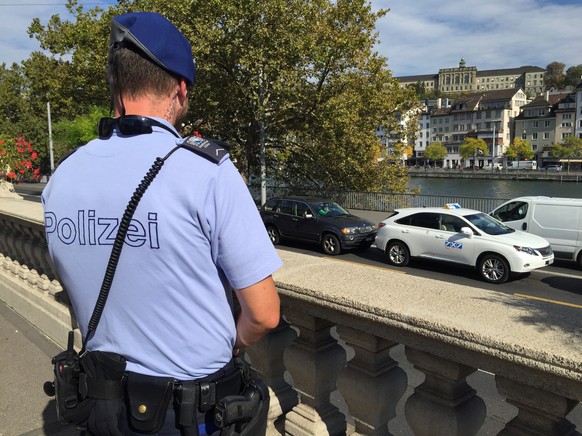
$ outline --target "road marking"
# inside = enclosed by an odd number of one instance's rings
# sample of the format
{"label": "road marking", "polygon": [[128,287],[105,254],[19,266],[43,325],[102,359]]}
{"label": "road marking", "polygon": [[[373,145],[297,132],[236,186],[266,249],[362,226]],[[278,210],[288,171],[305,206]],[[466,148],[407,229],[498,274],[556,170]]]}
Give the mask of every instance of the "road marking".
{"label": "road marking", "polygon": [[359,262],[335,258],[333,257],[323,256],[324,259],[332,261],[347,263],[363,266],[371,268],[379,269],[384,271],[388,271],[395,272],[402,274],[407,274],[405,273],[407,272],[396,269],[394,269],[387,267],[372,265],[367,264]]}
{"label": "road marking", "polygon": [[544,298],[531,296],[524,294],[516,294],[518,293],[512,295],[516,296],[541,301],[542,301],[555,304],[567,306],[582,309],[582,305],[579,305],[571,303],[561,302],[563,301],[552,300]]}
{"label": "road marking", "polygon": [[534,271],[546,275],[550,277],[556,276],[563,277],[571,278],[580,279],[582,278],[580,274],[574,274],[564,273],[552,271],[550,272],[543,270],[543,268],[542,268],[534,270]]}

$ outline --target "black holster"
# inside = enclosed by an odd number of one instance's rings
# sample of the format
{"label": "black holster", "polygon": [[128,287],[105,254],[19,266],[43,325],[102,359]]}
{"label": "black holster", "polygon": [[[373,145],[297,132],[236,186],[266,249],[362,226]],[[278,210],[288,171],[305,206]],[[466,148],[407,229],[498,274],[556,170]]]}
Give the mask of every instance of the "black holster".
{"label": "black holster", "polygon": [[265,435],[270,401],[270,395],[267,387],[262,381],[251,378],[248,364],[241,360],[236,362],[238,369],[243,372],[244,388],[240,395],[229,395],[224,397],[217,402],[214,413],[214,421],[217,427],[222,429],[219,436],[258,436]]}

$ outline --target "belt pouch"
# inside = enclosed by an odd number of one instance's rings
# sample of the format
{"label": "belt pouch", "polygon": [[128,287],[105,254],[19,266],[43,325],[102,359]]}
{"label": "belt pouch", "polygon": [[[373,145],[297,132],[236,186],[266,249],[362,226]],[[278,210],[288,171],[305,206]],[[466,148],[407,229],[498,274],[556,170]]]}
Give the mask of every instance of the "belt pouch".
{"label": "belt pouch", "polygon": [[137,432],[149,434],[158,432],[163,426],[173,391],[173,385],[174,379],[170,377],[160,377],[150,376],[129,372],[126,381],[126,387],[129,413],[128,414],[130,428]]}

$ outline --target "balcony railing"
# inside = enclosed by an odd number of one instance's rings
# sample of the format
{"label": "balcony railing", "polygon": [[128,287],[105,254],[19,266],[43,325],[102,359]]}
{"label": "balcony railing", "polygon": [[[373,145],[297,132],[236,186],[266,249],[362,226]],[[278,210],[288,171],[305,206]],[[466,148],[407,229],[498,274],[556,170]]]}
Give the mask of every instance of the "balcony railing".
{"label": "balcony railing", "polygon": [[[489,412],[481,394],[467,382],[468,377],[479,369],[495,374],[496,389],[515,409],[515,415],[502,424],[502,435],[579,435],[567,416],[582,399],[582,320],[579,309],[520,299],[505,294],[417,277],[409,277],[389,269],[379,269],[279,250],[285,266],[274,275],[282,302],[283,320],[263,341],[246,351],[253,367],[270,388],[269,434],[310,435],[386,435],[402,400],[409,434],[424,435],[473,435],[479,432]],[[40,205],[35,217],[15,216],[12,209],[15,201],[0,204],[0,296],[10,306],[63,346],[67,330],[75,326],[74,318],[52,269],[43,238]],[[396,346],[404,346],[406,360],[425,377],[409,396],[404,396],[410,375],[391,352]],[[333,399],[339,396],[344,400],[341,406]]]}

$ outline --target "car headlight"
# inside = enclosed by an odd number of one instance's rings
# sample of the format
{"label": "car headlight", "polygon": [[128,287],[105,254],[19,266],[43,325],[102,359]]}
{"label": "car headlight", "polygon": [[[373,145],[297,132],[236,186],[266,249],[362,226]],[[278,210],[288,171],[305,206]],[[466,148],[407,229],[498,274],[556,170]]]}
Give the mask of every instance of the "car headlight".
{"label": "car headlight", "polygon": [[341,231],[344,234],[354,234],[358,233],[358,228],[356,227],[349,227],[345,228],[342,228]]}
{"label": "car headlight", "polygon": [[534,249],[530,247],[526,247],[514,245],[514,248],[519,252],[523,252],[530,255],[537,256],[538,256],[538,254]]}

